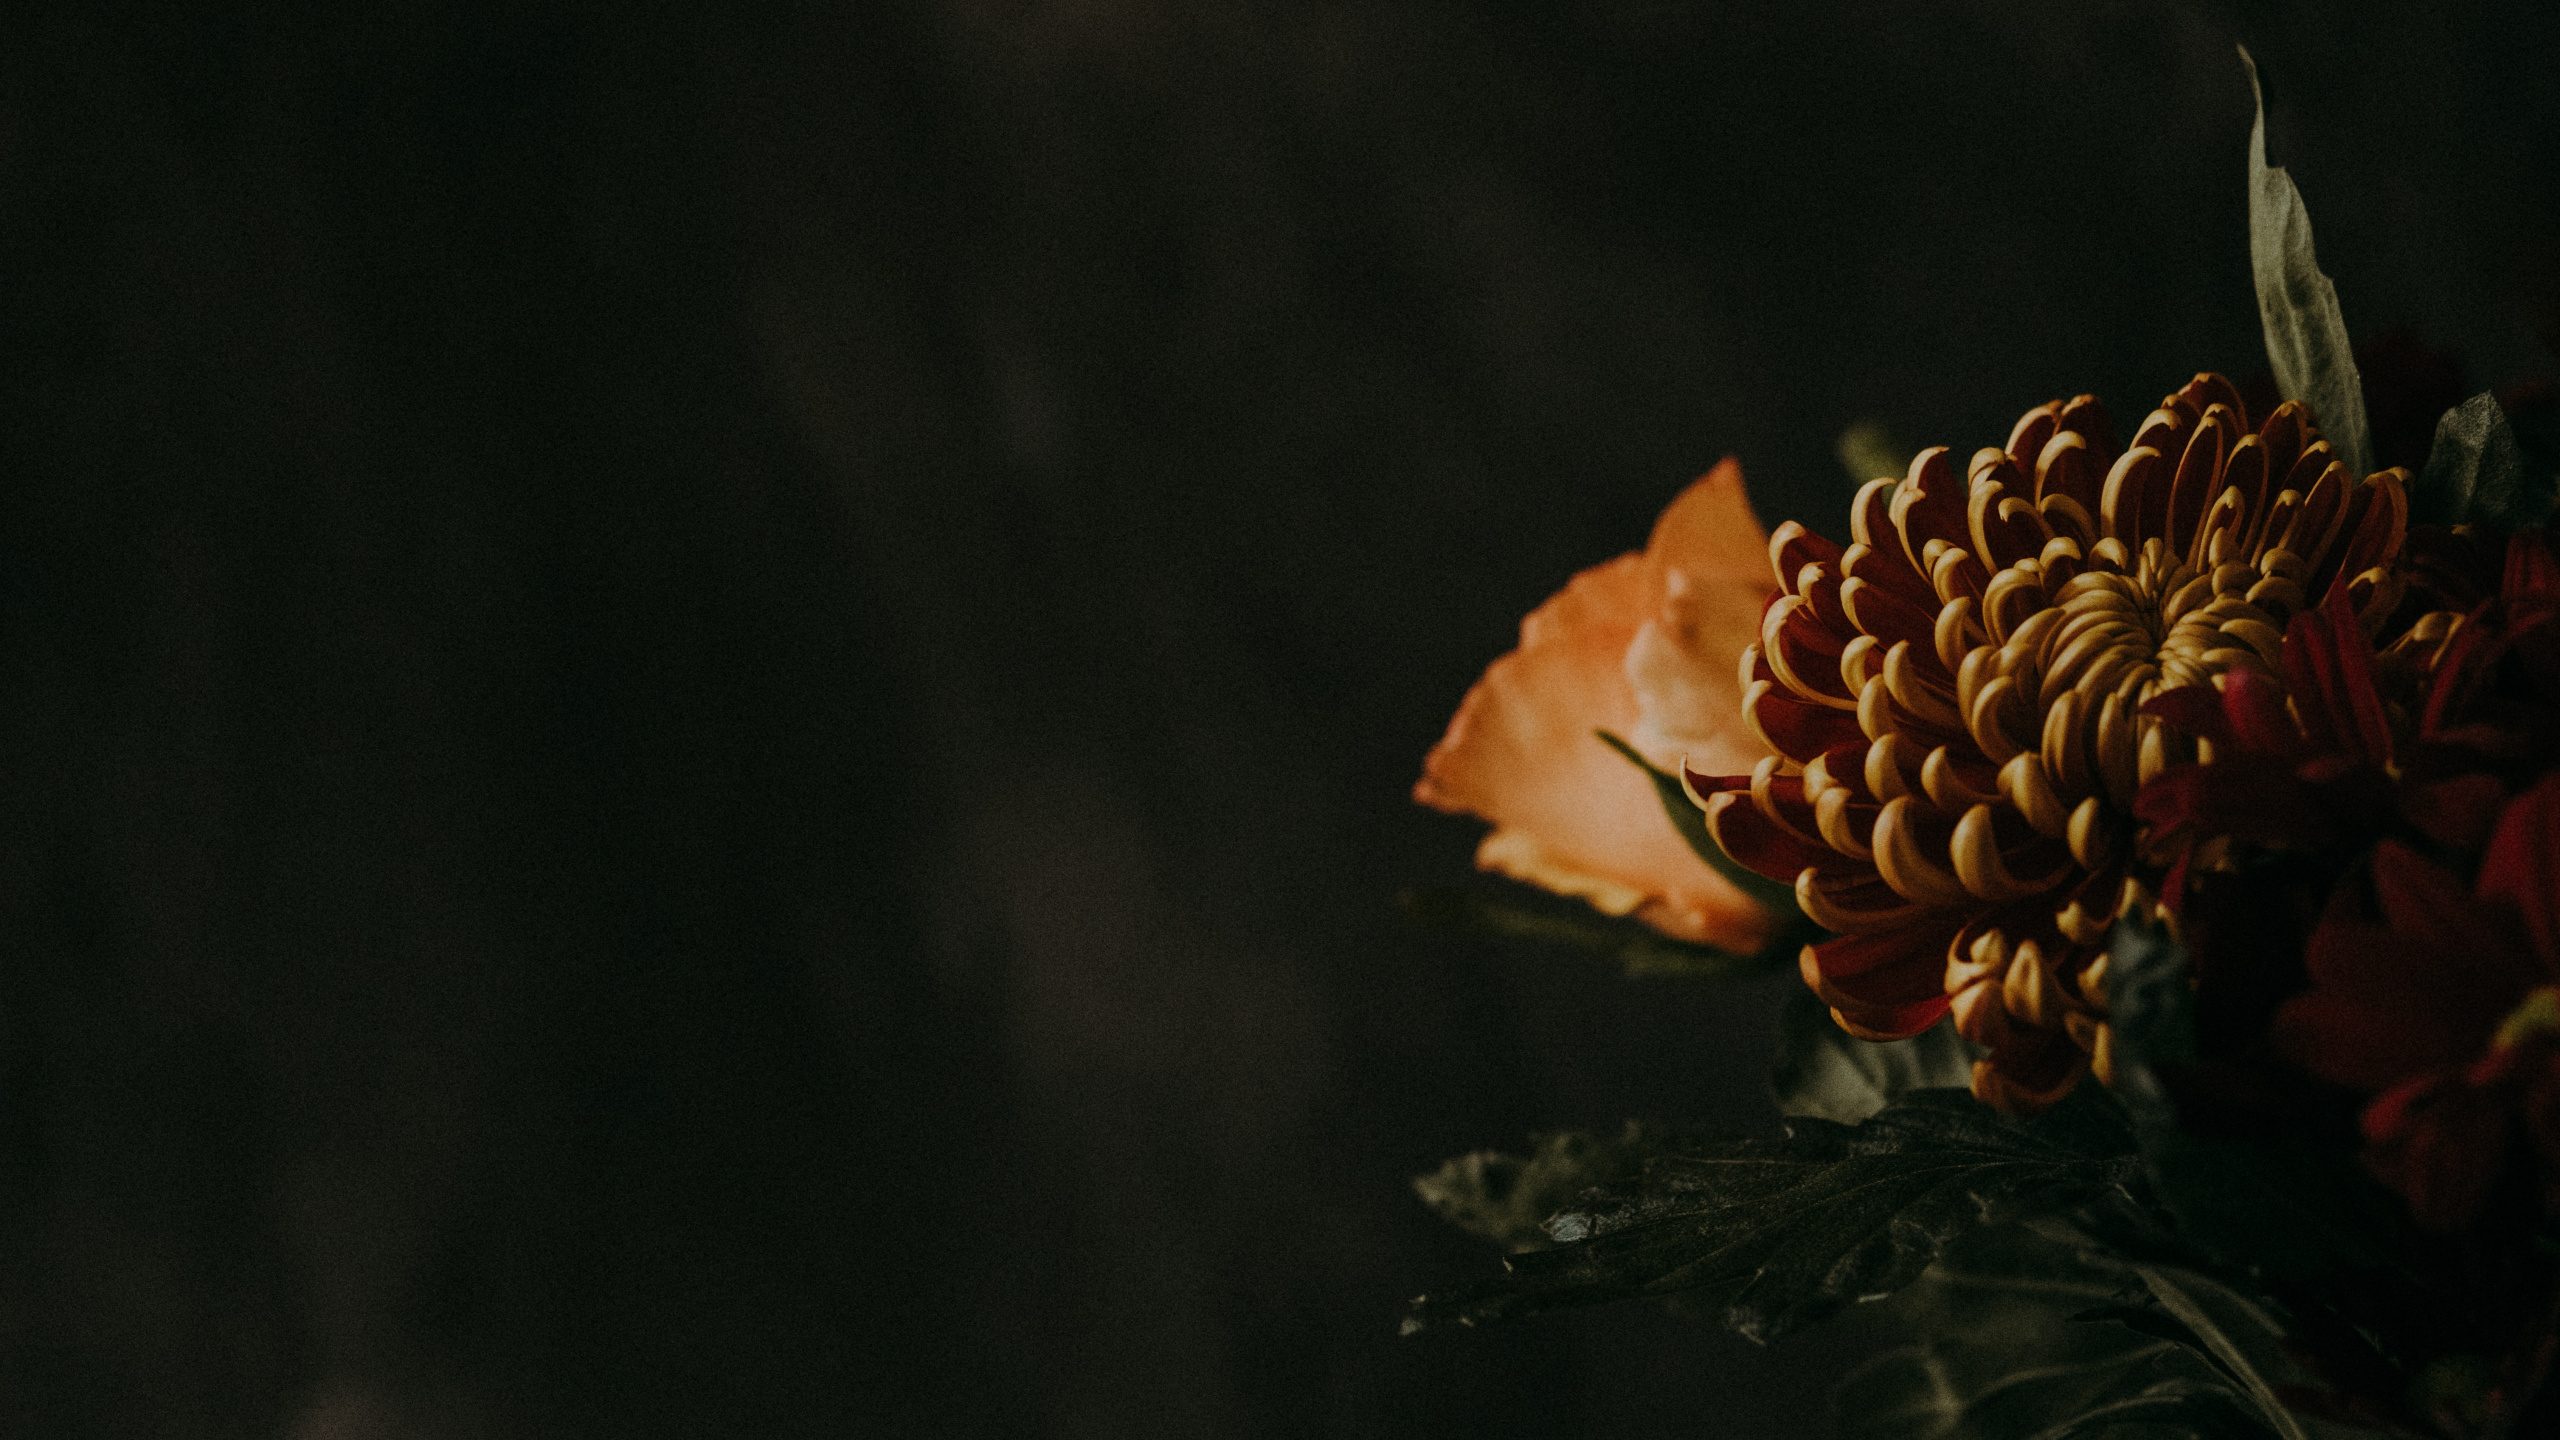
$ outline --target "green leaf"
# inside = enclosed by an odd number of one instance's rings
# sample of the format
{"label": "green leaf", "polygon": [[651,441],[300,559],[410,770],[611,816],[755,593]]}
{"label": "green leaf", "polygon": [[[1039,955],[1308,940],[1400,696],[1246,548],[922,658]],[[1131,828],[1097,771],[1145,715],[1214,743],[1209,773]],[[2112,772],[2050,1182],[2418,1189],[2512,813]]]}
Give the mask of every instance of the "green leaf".
{"label": "green leaf", "polygon": [[2427,465],[2411,494],[2413,522],[2442,524],[2485,523],[2511,529],[2540,524],[2553,508],[2551,477],[2529,474],[2522,450],[2494,394],[2482,393],[2445,412],[2440,419]]}
{"label": "green leaf", "polygon": [[1973,1061],[1984,1052],[1958,1035],[1948,1020],[1919,1037],[1887,1042],[1864,1041],[1842,1030],[1825,1007],[1809,990],[1793,991],[1780,1020],[1780,1049],[1769,1080],[1773,1098],[1784,1115],[1817,1117],[1846,1124],[1862,1122],[1908,1091],[1969,1086]]}
{"label": "green leaf", "polygon": [[[2004,1226],[1968,1235],[1892,1304],[1897,1318],[1921,1333],[1917,1341],[1880,1354],[1845,1379],[1835,1396],[1842,1440],[2060,1440],[2064,1437],[2164,1433],[2270,1440],[2236,1400],[2232,1382],[2180,1328],[2162,1334],[2153,1309],[2136,1301],[2123,1270],[2046,1227]],[[2149,1432],[2124,1429],[2141,1422],[2189,1428]]]}
{"label": "green leaf", "polygon": [[1418,1300],[1405,1324],[1408,1331],[1443,1324],[1473,1324],[1571,1306],[1713,1287],[1724,1297],[1726,1324],[1762,1342],[1802,1328],[1857,1300],[1894,1292],[1920,1274],[1948,1241],[2037,1201],[2078,1202],[2129,1179],[2136,1166],[2121,1110],[2091,1086],[2041,1117],[2005,1117],[1960,1091],[1914,1091],[1858,1126],[1799,1117],[1785,1141],[1742,1140],[1678,1144],[1548,1223],[1558,1248],[1512,1257],[1508,1278],[1470,1291]]}
{"label": "green leaf", "polygon": [[1401,908],[1417,922],[1443,931],[1570,946],[1590,952],[1636,978],[1732,979],[1762,976],[1791,956],[1765,951],[1749,956],[1698,943],[1674,940],[1638,922],[1605,917],[1575,902],[1568,909],[1561,901],[1551,908],[1514,902],[1454,889],[1423,888],[1404,891],[1398,897]]}
{"label": "green leaf", "polygon": [[2113,1402],[2038,1433],[2032,1440],[2195,1440],[2264,1440],[2271,1432],[2254,1422],[2233,1398],[2221,1390],[2197,1388],[2187,1381],[2169,1382],[2146,1394]]}
{"label": "green leaf", "polygon": [[[1793,887],[1747,869],[1727,855],[1708,830],[1703,812],[1690,797],[1680,777],[1657,768],[1624,739],[1604,730],[1595,732],[1598,737],[1643,771],[1654,785],[1665,812],[1682,838],[1704,861],[1782,920],[1781,932],[1794,928],[1783,922],[1790,918],[1802,925],[1802,913],[1796,904]],[[1786,947],[1791,955],[1800,938]]]}
{"label": "green leaf", "polygon": [[1593,1187],[1629,1176],[1669,1142],[1671,1131],[1630,1120],[1615,1139],[1575,1131],[1535,1136],[1533,1153],[1526,1157],[1484,1150],[1452,1159],[1431,1175],[1414,1178],[1413,1187],[1421,1199],[1445,1221],[1515,1252],[1548,1248],[1555,1243],[1543,1228],[1544,1222]]}
{"label": "green leaf", "polygon": [[2310,223],[2301,194],[2284,168],[2266,165],[2264,101],[2257,66],[2244,46],[2238,52],[2249,75],[2256,111],[2249,153],[2251,261],[2266,347],[2280,394],[2310,406],[2324,434],[2355,477],[2362,478],[2372,469],[2369,431],[2359,375],[2333,283],[2317,266]]}
{"label": "green leaf", "polygon": [[2129,1201],[2119,1196],[2079,1215],[2042,1214],[2025,1223],[1978,1231],[1958,1242],[1891,1306],[1897,1318],[1921,1332],[1917,1342],[1880,1355],[1845,1381],[1837,1399],[1846,1440],[2114,1440],[2173,1436],[2244,1440],[2326,1440],[2342,1431],[2287,1410],[2277,1394],[2304,1379],[2285,1351],[2283,1318],[2272,1306],[2222,1278],[2166,1261],[2138,1264],[2092,1240],[2084,1225],[2144,1227]]}
{"label": "green leaf", "polygon": [[2301,1375],[2283,1348],[2286,1332],[2281,1320],[2267,1307],[2233,1287],[2200,1272],[2164,1265],[2138,1265],[2133,1268],[2155,1300],[2200,1340],[2225,1372],[2236,1377],[2267,1428],[2284,1440],[2310,1440],[2311,1430],[2276,1396],[2277,1385],[2300,1383]]}

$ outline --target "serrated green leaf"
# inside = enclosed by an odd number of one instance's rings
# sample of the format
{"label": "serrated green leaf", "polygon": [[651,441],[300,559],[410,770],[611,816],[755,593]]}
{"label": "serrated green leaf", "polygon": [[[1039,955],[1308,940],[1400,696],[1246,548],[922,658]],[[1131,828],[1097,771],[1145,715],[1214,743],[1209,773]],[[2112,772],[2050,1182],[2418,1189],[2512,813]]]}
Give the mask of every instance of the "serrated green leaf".
{"label": "serrated green leaf", "polygon": [[1454,889],[1422,888],[1401,892],[1398,903],[1410,918],[1436,929],[1508,939],[1521,939],[1582,949],[1620,967],[1632,978],[1735,979],[1762,976],[1792,956],[1764,951],[1748,956],[1704,944],[1674,940],[1635,921],[1605,917],[1582,906],[1543,908]]}
{"label": "serrated green leaf", "polygon": [[1673,1132],[1631,1120],[1614,1139],[1575,1131],[1535,1136],[1533,1152],[1525,1157],[1483,1150],[1450,1160],[1437,1171],[1412,1181],[1416,1194],[1443,1220],[1516,1253],[1553,1246],[1543,1222],[1596,1186],[1626,1177],[1667,1143]]}
{"label": "serrated green leaf", "polygon": [[1782,1113],[1854,1124],[1874,1115],[1902,1094],[1915,1090],[1966,1087],[1970,1082],[1972,1063],[1984,1052],[1958,1035],[1948,1021],[1922,1035],[1904,1040],[1871,1043],[1842,1031],[1825,1006],[1809,990],[1794,990],[1781,1017],[1779,1053],[1770,1077],[1771,1094]]}
{"label": "serrated green leaf", "polygon": [[2437,524],[2484,523],[2510,529],[2540,524],[2551,513],[2553,498],[2550,477],[2530,475],[2522,449],[2494,395],[2484,392],[2445,412],[2439,421],[2425,470],[2411,493],[2412,521]]}
{"label": "serrated green leaf", "polygon": [[1736,886],[1781,919],[1781,932],[1804,922],[1791,885],[1772,880],[1740,865],[1724,852],[1707,828],[1704,814],[1690,798],[1681,778],[1657,768],[1624,739],[1603,729],[1594,734],[1646,774],[1674,828],[1694,852]]}
{"label": "serrated green leaf", "polygon": [[2245,46],[2238,53],[2249,75],[2256,113],[2249,145],[2251,265],[2267,350],[2279,392],[2287,399],[2302,401],[2312,409],[2322,431],[2356,478],[2371,471],[2369,430],[2360,379],[2333,283],[2318,267],[2306,205],[2286,169],[2266,165],[2264,100],[2257,67]]}
{"label": "serrated green leaf", "polygon": [[1894,1292],[1920,1274],[1948,1241],[2037,1201],[2077,1202],[2128,1180],[2136,1166],[2121,1109],[2088,1086],[2041,1117],[2006,1117],[1959,1091],[1914,1091],[1858,1126],[1799,1117],[1785,1141],[1738,1140],[1676,1146],[1646,1161],[1639,1175],[1602,1188],[1548,1224],[1559,1248],[1513,1257],[1505,1280],[1466,1292],[1417,1300],[1405,1328],[1479,1323],[1565,1307],[1712,1287],[1725,1293],[1727,1325],[1762,1342],[1804,1327],[1859,1299]]}

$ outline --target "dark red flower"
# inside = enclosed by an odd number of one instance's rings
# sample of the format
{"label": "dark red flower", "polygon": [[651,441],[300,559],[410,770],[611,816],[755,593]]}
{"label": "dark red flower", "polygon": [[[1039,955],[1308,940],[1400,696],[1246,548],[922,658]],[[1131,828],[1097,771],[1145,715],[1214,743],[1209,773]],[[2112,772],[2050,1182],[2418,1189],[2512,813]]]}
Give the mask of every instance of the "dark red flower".
{"label": "dark red flower", "polygon": [[2192,687],[2164,692],[2143,707],[2201,742],[2198,761],[2170,766],[2144,786],[2133,807],[2153,855],[2176,858],[2166,897],[2173,907],[2182,899],[2181,877],[2190,864],[2217,864],[2232,841],[2288,850],[2343,843],[2374,832],[2374,812],[2392,803],[2389,777],[2396,747],[2390,708],[2376,682],[2377,654],[2339,586],[2321,607],[2293,617],[2284,636],[2279,680],[2235,670],[2216,688]]}
{"label": "dark red flower", "polygon": [[2406,609],[2384,629],[2390,643],[2377,651],[2343,590],[2289,622],[2283,644],[2280,686],[2263,675],[2235,671],[2210,690],[2198,687],[2163,692],[2144,709],[2199,740],[2197,761],[2169,766],[2146,783],[2134,806],[2149,854],[2173,865],[2163,898],[2177,908],[2188,876],[2227,864],[2234,844],[2278,850],[2361,850],[2388,836],[2476,853],[2506,798],[2560,760],[2560,567],[2539,530],[2497,539],[2440,530],[2413,543],[2414,594],[2466,603],[2468,611]]}
{"label": "dark red flower", "polygon": [[2273,1027],[2276,1047],[2295,1063],[2331,1081],[2378,1094],[2363,1116],[2370,1164],[2379,1177],[2406,1196],[2418,1221],[2435,1229],[2458,1229],[2477,1216],[2520,1134],[2541,1158],[2548,1197],[2560,1201],[2560,775],[2551,775],[2502,807],[2472,883],[2398,840],[2384,840],[2372,853],[2369,885],[2341,885],[2305,957],[2313,988],[2285,1003]]}

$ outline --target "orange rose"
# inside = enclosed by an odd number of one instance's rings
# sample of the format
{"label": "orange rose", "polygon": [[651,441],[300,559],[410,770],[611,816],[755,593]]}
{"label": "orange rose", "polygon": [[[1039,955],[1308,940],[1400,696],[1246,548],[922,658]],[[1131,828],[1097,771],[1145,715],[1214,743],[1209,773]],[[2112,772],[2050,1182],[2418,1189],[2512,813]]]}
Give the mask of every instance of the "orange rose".
{"label": "orange rose", "polygon": [[1578,898],[1611,915],[1633,915],[1669,936],[1747,954],[1758,951],[1772,932],[1773,916],[1692,852],[1670,822],[1650,779],[1596,736],[1610,730],[1669,773],[1746,774],[1767,752],[1742,719],[1741,655],[1758,636],[1762,611],[1776,587],[1764,531],[1748,503],[1739,464],[1729,457],[1678,495],[1657,522],[1647,547],[1583,572],[1524,620],[1519,648],[1495,661],[1468,694],[1426,762],[1415,799],[1445,811],[1472,813],[1495,824],[1478,849],[1478,866]]}

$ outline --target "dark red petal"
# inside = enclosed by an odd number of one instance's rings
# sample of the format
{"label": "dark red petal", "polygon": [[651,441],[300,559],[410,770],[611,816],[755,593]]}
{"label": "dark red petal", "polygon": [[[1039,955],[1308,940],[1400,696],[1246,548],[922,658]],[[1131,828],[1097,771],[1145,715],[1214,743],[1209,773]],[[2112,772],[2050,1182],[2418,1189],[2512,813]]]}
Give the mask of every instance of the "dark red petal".
{"label": "dark red petal", "polygon": [[2314,749],[2336,751],[2358,761],[2388,763],[2391,751],[2387,718],[2373,681],[2371,644],[2356,621],[2344,586],[2334,586],[2319,609],[2297,615],[2288,629],[2281,656],[2292,698]]}
{"label": "dark red petal", "polygon": [[2060,428],[2059,415],[2062,408],[2058,402],[2049,402],[2026,412],[2016,423],[2004,449],[2023,473],[2033,474],[2043,449]]}
{"label": "dark red petal", "polygon": [[2397,962],[2402,971],[2419,976],[2440,1000],[2500,1019],[2533,987],[2545,981],[2546,970],[2529,951],[2508,914],[2479,904],[2458,878],[2395,840],[2378,843],[2372,855],[2373,885],[2387,924],[2400,947]]}
{"label": "dark red petal", "polygon": [[2158,834],[2167,835],[2187,825],[2199,836],[2223,835],[2269,845],[2290,846],[2318,843],[2332,835],[2334,825],[2313,789],[2289,769],[2237,756],[2209,765],[2180,765],[2163,772],[2136,794],[2135,813]]}
{"label": "dark red petal", "polygon": [[2376,888],[2396,925],[2388,927],[2361,919],[2352,887],[2341,887],[2306,946],[2305,961],[2315,988],[2287,1001],[2276,1017],[2271,1038],[2279,1053],[2326,1079],[2368,1090],[2384,1089],[2416,1073],[2464,1064],[2477,1054],[2536,979],[2538,969],[2492,926],[2459,912],[2479,909],[2458,882],[2392,841],[2376,847]]}
{"label": "dark red petal", "polygon": [[2331,701],[2343,732],[2349,718],[2360,743],[2359,759],[2388,766],[2393,755],[2387,716],[2375,683],[2372,644],[2357,619],[2344,581],[2332,587],[2326,600],[2331,636],[2325,676],[2334,687]]}
{"label": "dark red petal", "polygon": [[2046,1095],[2068,1081],[2085,1066],[2085,1054],[2058,1029],[2037,1029],[2021,1025],[2012,1025],[2007,1039],[1993,1049],[1988,1058],[1993,1069],[2019,1089],[2034,1095]]}
{"label": "dark red petal", "polygon": [[2408,503],[2403,485],[2407,472],[2392,469],[2373,476],[2357,491],[2357,502],[2348,519],[2349,528],[2338,573],[2339,582],[2349,581],[2369,568],[2389,562],[2402,548],[2407,530]]}
{"label": "dark red petal", "polygon": [[2204,797],[2213,777],[2208,776],[2208,766],[2184,763],[2165,770],[2138,791],[2133,808],[2135,817],[2156,836],[2166,837],[2196,823],[2204,811]]}
{"label": "dark red petal", "polygon": [[[2095,395],[2081,394],[2063,405],[2056,419],[2056,430],[2072,432],[2081,436],[2095,459],[2100,473],[2122,450],[2110,414]],[[2094,510],[2095,495],[2093,490],[2085,506]]]}
{"label": "dark red petal", "polygon": [[2458,1065],[2470,1057],[2486,1037],[2479,1027],[2451,1027],[2433,1023],[2437,1017],[2383,1003],[2360,1003],[2333,989],[2319,989],[2287,999],[2277,1012],[2268,1033],[2276,1052],[2322,1079],[2366,1091],[2384,1089],[2418,1073]]}
{"label": "dark red petal", "polygon": [[2547,535],[2542,530],[2522,530],[2511,536],[2505,558],[2501,595],[2512,606],[2560,604],[2560,562],[2556,562]]}
{"label": "dark red petal", "polygon": [[2233,736],[2220,696],[2211,687],[2199,685],[2181,685],[2163,691],[2141,706],[2142,713],[2158,717],[2185,733],[2210,740],[2218,746],[2230,743]]}
{"label": "dark red petal", "polygon": [[1845,936],[1805,948],[1802,970],[1817,995],[1864,1031],[1899,1036],[1916,1035],[1935,1025],[1950,1004],[1944,990],[1945,950],[1954,922],[1933,920],[1873,935]]}
{"label": "dark red petal", "polygon": [[1745,794],[1709,796],[1707,824],[1712,837],[1734,862],[1766,878],[1792,884],[1803,870],[1843,866],[1849,862],[1827,847],[1808,843],[1762,815]]}
{"label": "dark red petal", "polygon": [[1774,570],[1785,589],[1793,594],[1797,577],[1806,564],[1822,564],[1836,567],[1842,554],[1842,547],[1794,521],[1786,521],[1772,533],[1770,545]]}
{"label": "dark red petal", "polygon": [[1834,982],[1872,974],[1922,958],[1931,968],[1931,984],[1943,990],[1947,946],[1962,927],[1963,917],[1952,912],[1943,912],[1892,932],[1834,938],[1811,947],[1823,976]]}
{"label": "dark red petal", "polygon": [[2506,800],[2505,788],[2492,776],[2470,773],[2431,783],[2409,785],[2402,795],[2402,814],[2426,836],[2457,851],[2468,852],[2479,849],[2491,834]]}
{"label": "dark red petal", "polygon": [[2504,900],[2517,909],[2546,974],[2560,975],[2560,773],[2547,776],[2508,805],[2499,820],[2481,865],[2477,886],[2480,896]]}
{"label": "dark red petal", "polygon": [[2288,626],[2279,655],[2285,681],[2304,735],[2312,750],[2324,752],[2340,749],[2338,729],[2322,691],[2320,668],[2315,655],[2329,643],[2327,619],[2315,608],[2295,615]]}
{"label": "dark red petal", "polygon": [[1763,740],[1775,751],[1799,763],[1809,763],[1811,759],[1828,751],[1862,743],[1866,739],[1852,712],[1796,700],[1775,683],[1746,702],[1746,713]]}
{"label": "dark red petal", "polygon": [[1935,659],[1935,614],[1876,584],[1860,584],[1853,580],[1842,587],[1842,598],[1848,614],[1859,629],[1888,647],[1903,640],[1913,643],[1915,658],[1923,655]]}
{"label": "dark red petal", "polygon": [[1902,485],[1894,496],[1893,511],[1905,553],[1918,573],[1926,574],[1923,556],[1928,539],[1939,539],[1961,547],[1970,543],[1967,509],[1969,486],[1952,462],[1948,447],[1929,447],[1914,458]]}
{"label": "dark red petal", "polygon": [[2495,625],[2489,620],[2492,604],[2485,602],[2471,611],[2438,653],[2423,708],[2420,733],[2429,738],[2441,737],[2459,725],[2469,709],[2471,698],[2485,679],[2501,647]]}
{"label": "dark red petal", "polygon": [[2365,1161],[2378,1178],[2408,1199],[2413,1216],[2422,1227],[2439,1231],[2460,1230],[2476,1219],[2504,1166],[2510,1106],[2439,1073],[2415,1078],[2373,1103],[2362,1121],[2370,1144]]}
{"label": "dark red petal", "polygon": [[2302,749],[2303,738],[2289,711],[2283,690],[2272,681],[2244,669],[2227,673],[2222,690],[2223,706],[2237,744],[2244,751],[2257,755],[2292,757]]}
{"label": "dark red petal", "polygon": [[[2299,458],[2309,437],[2303,421],[2303,408],[2298,401],[2289,401],[2277,407],[2268,417],[2258,432],[2267,447],[2269,474],[2265,492],[2271,495]],[[2262,511],[2254,505],[2251,512],[2253,518]]]}
{"label": "dark red petal", "polygon": [[2243,432],[2249,428],[2247,408],[2237,388],[2229,379],[2217,372],[2200,372],[2175,393],[2200,413],[2220,404],[2232,412],[2234,422]]}

